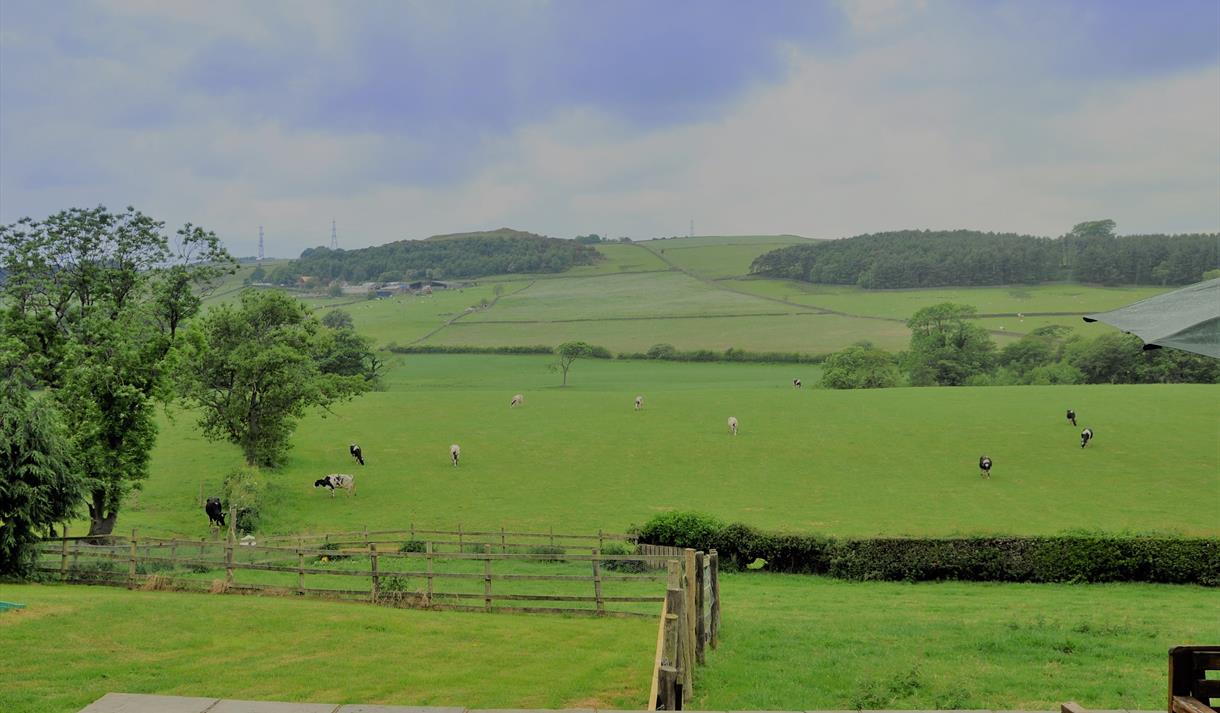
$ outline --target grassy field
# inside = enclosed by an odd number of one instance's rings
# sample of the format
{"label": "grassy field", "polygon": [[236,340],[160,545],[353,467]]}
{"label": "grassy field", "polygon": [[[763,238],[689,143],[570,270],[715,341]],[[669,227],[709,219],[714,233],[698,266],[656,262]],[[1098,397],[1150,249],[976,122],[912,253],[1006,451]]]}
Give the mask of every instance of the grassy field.
{"label": "grassy field", "polygon": [[[1220,411],[1216,385],[961,388],[842,391],[790,388],[794,375],[815,384],[818,369],[802,365],[694,364],[589,360],[576,362],[565,390],[545,357],[410,354],[389,374],[390,388],[339,406],[326,418],[313,414],[301,426],[287,467],[267,476],[271,486],[263,523],[270,533],[371,528],[490,526],[618,531],[664,510],[693,508],[764,527],[842,535],[992,533],[1050,533],[1076,528],[1220,534],[1220,526],[1207,508],[1183,508],[1181,504],[1220,497],[1220,448],[1213,435]],[[216,492],[223,474],[241,464],[236,447],[203,441],[189,413],[179,412],[158,438],[147,488],[124,509],[119,525],[203,537],[207,522],[195,503],[200,481]],[[357,473],[359,496],[330,498],[311,483],[331,471]],[[1062,414],[1070,405],[1098,435],[1085,451]],[[985,452],[996,462],[990,482],[979,479],[976,459]],[[346,454],[349,441],[362,444],[368,465],[361,469]],[[450,443],[462,445],[463,463],[456,469],[447,460]],[[731,415],[741,419],[740,436],[728,436],[724,421]],[[527,396],[524,407],[509,410],[509,396],[519,392]],[[635,394],[647,397],[644,411],[631,410]]]}
{"label": "grassy field", "polygon": [[109,691],[266,700],[503,708],[640,708],[647,697],[656,623],[648,619],[602,619],[418,611],[276,597],[249,597],[136,591],[99,587],[2,584],[2,598],[26,603],[28,608],[0,615],[0,709],[8,713],[54,713],[75,711]]}
{"label": "grassy field", "polygon": [[1141,585],[999,585],[956,583],[852,583],[795,575],[727,574],[722,577],[723,638],[697,679],[695,708],[709,710],[991,709],[996,710],[1054,710],[1061,703],[1072,699],[1091,709],[1164,709],[1167,652],[1172,645],[1203,644],[1220,639],[1216,591],[1197,587]]}

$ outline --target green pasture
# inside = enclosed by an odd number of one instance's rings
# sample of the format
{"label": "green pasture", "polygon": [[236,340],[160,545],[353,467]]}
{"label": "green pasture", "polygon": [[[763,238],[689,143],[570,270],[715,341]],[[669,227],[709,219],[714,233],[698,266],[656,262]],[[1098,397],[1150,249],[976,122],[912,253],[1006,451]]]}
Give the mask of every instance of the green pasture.
{"label": "green pasture", "polygon": [[703,277],[718,278],[747,275],[751,264],[755,258],[764,253],[790,245],[796,241],[776,242],[764,242],[761,238],[738,242],[714,243],[690,242],[685,245],[669,245],[670,241],[653,241],[646,244],[681,269]]}
{"label": "green pasture", "polygon": [[111,691],[283,701],[503,708],[602,708],[639,709],[647,698],[656,627],[654,620],[416,611],[282,597],[221,596],[60,585],[49,586],[0,584],[0,596],[28,604],[27,608],[0,615],[0,682],[0,709],[8,713],[70,713]]}
{"label": "green pasture", "polygon": [[[1214,436],[1220,408],[1215,385],[1148,385],[907,389],[840,391],[814,389],[819,369],[806,365],[698,364],[578,360],[564,389],[547,356],[408,355],[389,374],[387,391],[371,393],[302,422],[287,466],[272,474],[262,523],[268,533],[423,527],[565,528],[572,532],[616,531],[669,509],[695,509],[766,528],[844,535],[941,535],[971,533],[1053,533],[1071,529],[1158,531],[1216,535],[1220,529],[1210,509],[1181,506],[1220,498],[1220,448]],[[178,411],[173,421],[163,420],[146,487],[123,508],[118,528],[203,537],[208,523],[196,503],[201,480],[207,493],[218,493],[221,477],[242,462],[235,446],[204,441],[188,412]],[[357,474],[357,497],[312,488],[313,480],[333,472]],[[1077,432],[1062,416],[1070,406],[1097,435],[1087,449],[1079,449]],[[980,479],[976,461],[983,453],[995,460],[991,480]],[[363,446],[367,465],[361,469],[346,452],[353,440]],[[462,445],[462,465],[451,466],[447,450],[452,442]],[[730,437],[724,424],[730,415],[741,420],[740,435]],[[511,410],[507,402],[514,393],[524,393],[525,405]],[[644,411],[631,408],[636,394],[646,396]],[[789,383],[796,376],[808,385],[798,392]]]}
{"label": "green pasture", "polygon": [[774,234],[770,235],[712,235],[685,237],[664,238],[642,241],[638,243],[653,249],[662,249],[749,244],[766,245],[784,245],[807,242],[815,239],[789,234]]}
{"label": "green pasture", "polygon": [[698,674],[694,709],[715,710],[989,709],[994,710],[1051,710],[1071,699],[1090,709],[1158,710],[1165,706],[1167,649],[1175,645],[1220,640],[1217,592],[1199,587],[1155,585],[1041,585],[958,583],[853,583],[806,576],[747,573],[722,575],[722,640]]}

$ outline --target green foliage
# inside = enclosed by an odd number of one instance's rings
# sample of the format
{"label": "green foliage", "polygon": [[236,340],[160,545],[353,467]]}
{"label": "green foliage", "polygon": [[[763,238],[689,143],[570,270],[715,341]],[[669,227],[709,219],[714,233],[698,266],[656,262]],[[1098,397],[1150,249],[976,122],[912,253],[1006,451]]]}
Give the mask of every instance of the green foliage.
{"label": "green foliage", "polygon": [[912,385],[963,385],[971,376],[987,372],[991,366],[995,345],[985,330],[970,321],[977,313],[975,307],[950,303],[943,303],[920,309],[906,322],[912,333],[906,365]]}
{"label": "green foliage", "polygon": [[335,368],[335,332],[322,327],[301,303],[277,291],[246,291],[241,294],[239,306],[224,304],[210,310],[191,332],[191,351],[183,366],[181,384],[187,398],[201,407],[200,427],[210,440],[226,440],[240,446],[248,464],[275,467],[282,462],[290,447],[290,436],[310,406],[326,407],[370,389],[366,375],[341,373],[344,369]]}
{"label": "green foliage", "polygon": [[401,545],[398,549],[399,552],[406,553],[421,553],[426,551],[426,542],[417,540],[408,540]]}
{"label": "green foliage", "polygon": [[224,476],[222,487],[222,501],[226,507],[232,506],[236,514],[235,529],[240,534],[251,534],[259,529],[266,485],[261,473],[257,468],[247,466],[235,469]]}
{"label": "green foliage", "polygon": [[726,568],[752,568],[750,564],[764,558],[769,571],[822,575],[855,580],[918,581],[951,580],[1013,582],[1147,582],[1220,586],[1220,538],[1206,538],[1097,534],[1071,534],[1035,537],[909,538],[829,538],[824,536],[765,532],[741,523],[724,526],[706,515],[696,519],[689,513],[679,513],[675,523],[651,521],[640,532],[641,542],[717,551]]}
{"label": "green foliage", "polygon": [[854,346],[828,356],[826,360],[821,382],[824,387],[838,389],[885,388],[896,386],[899,382],[900,376],[893,356],[882,350],[866,346]]}
{"label": "green foliage", "polygon": [[33,399],[19,374],[10,373],[0,381],[0,575],[29,573],[33,559],[32,545],[55,525],[66,521],[76,514],[84,494],[84,483],[75,472],[69,440],[61,419],[50,401]]}
{"label": "green foliage", "polygon": [[477,346],[416,344],[401,346],[391,344],[387,348],[390,352],[405,354],[456,354],[460,353],[479,354],[554,354],[554,348],[546,345],[514,346]]}
{"label": "green foliage", "polygon": [[687,350],[679,350],[668,344],[656,344],[643,353],[619,353],[617,359],[652,359],[662,361],[695,362],[779,363],[796,363],[813,364],[820,363],[825,359],[825,355],[805,354],[797,352],[758,352],[730,347],[722,352],[707,349]]}
{"label": "green foliage", "polygon": [[[642,560],[609,560],[601,562],[601,566],[607,570],[623,573],[641,573],[647,570],[647,564]],[[600,550],[602,555],[630,555],[635,553],[633,548],[623,543],[615,542],[605,542]]]}
{"label": "green foliage", "polygon": [[94,209],[69,209],[39,222],[26,218],[0,229],[0,268],[7,274],[2,294],[9,307],[3,319],[6,353],[15,342],[39,381],[49,387],[61,411],[89,491],[90,534],[110,533],[124,496],[147,477],[148,456],[157,431],[152,416],[152,399],[167,396],[166,373],[173,367],[175,338],[182,324],[198,310],[201,298],[237,266],[214,234],[187,223],[171,244],[162,224],[132,208],[114,214],[99,206]]}
{"label": "green foliage", "polygon": [[902,231],[861,235],[841,240],[828,240],[783,247],[756,257],[751,266],[752,273],[824,284],[857,285],[871,289],[1026,284],[1063,280],[1107,284],[1188,284],[1201,280],[1205,271],[1220,267],[1217,234],[1115,236],[1113,220],[1081,223],[1059,240],[1007,233],[985,233],[977,231]]}
{"label": "green foliage", "polygon": [[357,250],[334,250],[324,247],[306,249],[299,259],[274,271],[271,277],[276,284],[291,285],[302,275],[317,277],[324,284],[337,280],[359,283],[387,275],[406,280],[461,278],[504,274],[561,272],[574,266],[592,264],[601,257],[595,249],[570,240],[561,240],[509,229],[495,231],[435,237],[424,240],[405,240]]}
{"label": "green foliage", "polygon": [[344,310],[335,309],[327,312],[322,318],[321,323],[325,326],[332,329],[353,329],[354,325],[352,317],[350,313]]}
{"label": "green foliage", "polygon": [[567,386],[568,372],[575,361],[581,358],[593,357],[596,350],[600,349],[608,355],[608,350],[590,345],[582,341],[572,341],[559,344],[554,351],[559,358],[557,367],[562,371],[563,379],[562,385]]}
{"label": "green foliage", "polygon": [[662,544],[680,547],[702,547],[704,543],[710,542],[725,526],[722,520],[710,515],[691,511],[674,510],[655,515],[640,528],[638,534],[640,541],[655,544]]}

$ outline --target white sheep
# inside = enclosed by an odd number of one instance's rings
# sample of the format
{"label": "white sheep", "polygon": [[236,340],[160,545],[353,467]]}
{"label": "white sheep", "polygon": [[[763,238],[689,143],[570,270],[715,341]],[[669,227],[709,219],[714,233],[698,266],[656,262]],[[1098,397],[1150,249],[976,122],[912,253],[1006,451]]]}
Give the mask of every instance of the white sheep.
{"label": "white sheep", "polygon": [[517,394],[512,397],[510,404],[510,408],[518,406],[523,404],[523,400],[524,398],[522,394]]}
{"label": "white sheep", "polygon": [[455,467],[458,466],[460,455],[461,450],[459,445],[453,444],[450,448],[450,454],[452,463]]}
{"label": "white sheep", "polygon": [[739,425],[737,417],[729,417],[727,422],[729,431],[733,436],[737,435]]}
{"label": "white sheep", "polygon": [[634,408],[636,411],[643,409],[644,398],[642,395],[638,395],[635,397]]}

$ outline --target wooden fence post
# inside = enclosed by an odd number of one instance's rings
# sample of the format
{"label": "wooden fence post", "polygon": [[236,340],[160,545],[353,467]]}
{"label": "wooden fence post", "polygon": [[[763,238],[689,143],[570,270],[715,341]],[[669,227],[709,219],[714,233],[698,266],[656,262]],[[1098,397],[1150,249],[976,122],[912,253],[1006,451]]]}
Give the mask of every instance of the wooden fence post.
{"label": "wooden fence post", "polygon": [[484,589],[485,611],[492,612],[492,560],[490,556],[492,547],[490,544],[484,544],[484,561],[485,565],[484,570]]}
{"label": "wooden fence post", "polygon": [[505,528],[501,525],[501,553],[506,555],[507,551],[506,540]]}
{"label": "wooden fence post", "polygon": [[61,581],[65,578],[67,569],[68,549],[68,535],[69,527],[67,523],[64,523],[63,528],[62,537],[61,564],[60,569]]}
{"label": "wooden fence post", "polygon": [[378,602],[379,592],[379,576],[378,555],[375,543],[369,543],[369,548],[371,563],[372,585],[371,594],[371,602],[375,604]]}
{"label": "wooden fence post", "polygon": [[204,484],[202,480],[199,483],[199,491],[197,501],[197,507],[203,507],[205,503],[204,500]]}
{"label": "wooden fence post", "polygon": [[695,597],[694,601],[695,611],[695,629],[696,661],[700,664],[705,664],[705,647],[706,643],[705,618],[704,573],[704,553],[700,551],[695,553]]}
{"label": "wooden fence post", "polygon": [[687,659],[688,665],[684,674],[684,682],[687,688],[691,687],[693,680],[693,671],[696,654],[695,647],[695,550],[691,548],[684,548],[684,603],[686,631]]}
{"label": "wooden fence post", "polygon": [[555,545],[555,542],[553,530],[553,526],[550,526],[549,529],[550,540],[550,545],[553,546]]}
{"label": "wooden fence post", "polygon": [[677,699],[679,689],[677,682],[679,678],[679,673],[675,667],[662,665],[659,670],[659,700],[665,710],[681,710],[681,701]]}
{"label": "wooden fence post", "polygon": [[[226,568],[225,580],[226,588],[233,584],[234,579],[233,570],[235,530],[235,524],[231,521],[231,525],[227,533],[225,545],[225,570]],[[233,516],[235,508],[230,506],[230,515]]]}
{"label": "wooden fence post", "polygon": [[305,594],[304,589],[304,563],[303,538],[298,538],[298,543],[297,556],[298,560],[297,575],[297,593],[302,596]]}
{"label": "wooden fence post", "polygon": [[426,542],[426,585],[425,606],[432,606],[433,590],[433,542],[430,540]]}
{"label": "wooden fence post", "polygon": [[675,643],[676,656],[673,664],[678,673],[677,686],[684,688],[684,697],[689,695],[690,687],[688,681],[692,678],[693,660],[689,638],[688,615],[686,592],[684,588],[667,589],[667,598],[668,606],[674,617],[674,623],[677,634]]}
{"label": "wooden fence post", "polygon": [[129,589],[135,589],[135,582],[137,566],[137,530],[133,527],[130,543],[129,569],[128,573]]}
{"label": "wooden fence post", "polygon": [[463,537],[462,526],[459,522],[457,527],[458,535],[458,553],[462,553],[464,550],[464,541]]}
{"label": "wooden fence post", "polygon": [[718,552],[713,548],[709,554],[710,560],[711,595],[710,620],[710,645],[714,650],[718,645],[720,621],[720,599],[718,573]]}
{"label": "wooden fence post", "polygon": [[596,608],[597,613],[600,617],[605,614],[604,600],[602,594],[602,584],[600,568],[600,561],[601,553],[600,549],[592,549],[592,562],[593,578]]}
{"label": "wooden fence post", "polygon": [[409,523],[410,531],[410,538],[411,540],[415,540],[415,529],[413,521]]}
{"label": "wooden fence post", "polygon": [[603,529],[599,528],[598,533],[598,549],[599,551],[604,549],[604,538]]}

